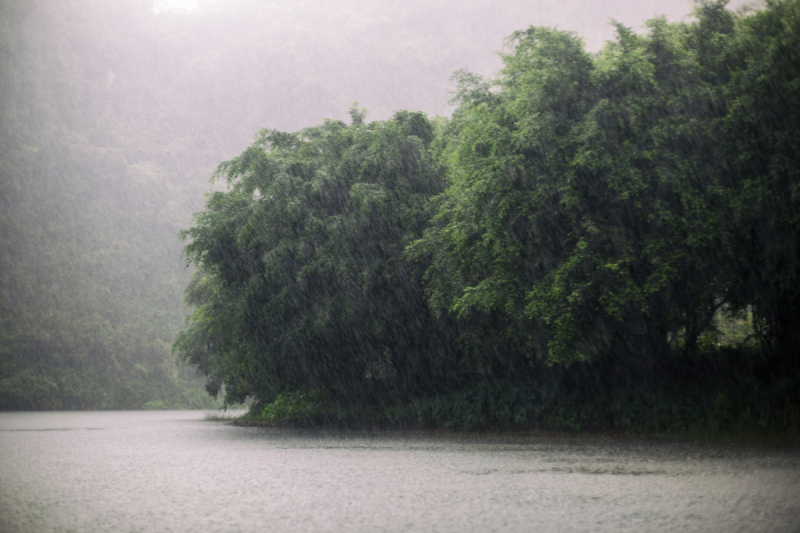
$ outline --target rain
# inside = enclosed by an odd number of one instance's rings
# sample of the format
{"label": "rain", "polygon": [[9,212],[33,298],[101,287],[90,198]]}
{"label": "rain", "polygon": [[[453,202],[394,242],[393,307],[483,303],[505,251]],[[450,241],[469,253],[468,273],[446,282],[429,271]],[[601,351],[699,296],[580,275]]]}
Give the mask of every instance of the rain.
{"label": "rain", "polygon": [[[0,530],[256,531],[272,519],[275,530],[489,531],[494,530],[693,530],[792,531],[800,527],[798,432],[800,428],[800,277],[798,193],[800,3],[796,0],[745,1],[433,1],[81,0],[1,0],[0,5],[0,472]],[[706,477],[725,497],[696,487]]]}

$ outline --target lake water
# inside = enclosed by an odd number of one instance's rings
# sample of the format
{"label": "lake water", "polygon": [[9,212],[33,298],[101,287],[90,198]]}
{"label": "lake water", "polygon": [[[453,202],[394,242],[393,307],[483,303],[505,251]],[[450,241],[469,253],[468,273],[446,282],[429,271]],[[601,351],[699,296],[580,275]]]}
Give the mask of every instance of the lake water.
{"label": "lake water", "polygon": [[203,412],[104,412],[0,413],[0,532],[288,532],[305,531],[570,532],[717,531],[721,532],[800,531],[800,448],[672,443],[595,436],[534,435],[523,438],[347,433],[234,427],[222,422],[203,421]]}

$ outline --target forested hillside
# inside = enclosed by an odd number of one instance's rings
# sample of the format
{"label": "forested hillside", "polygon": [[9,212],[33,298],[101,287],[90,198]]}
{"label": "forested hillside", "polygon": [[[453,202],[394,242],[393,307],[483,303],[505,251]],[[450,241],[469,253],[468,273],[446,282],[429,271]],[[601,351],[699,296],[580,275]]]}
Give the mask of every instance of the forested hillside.
{"label": "forested hillside", "polygon": [[[161,148],[144,138],[148,130],[119,120],[119,115],[146,115],[148,110],[130,103],[103,65],[105,57],[123,46],[124,35],[109,43],[105,29],[84,18],[75,3],[4,2],[2,17],[3,58],[2,95],[2,236],[0,252],[1,291],[0,306],[0,408],[46,409],[113,408],[152,406],[198,406],[207,404],[190,372],[171,362],[169,346],[184,314],[178,294],[186,279],[174,242],[177,229],[197,203],[198,190],[187,190],[174,175]],[[200,165],[184,169],[183,179],[205,169]],[[85,56],[82,49],[105,41],[106,45]],[[129,21],[135,33],[136,19]]]}
{"label": "forested hillside", "polygon": [[[187,293],[195,311],[174,346],[182,358],[210,377],[212,393],[224,382],[228,400],[258,399],[250,417],[266,420],[368,416],[455,425],[515,424],[528,426],[643,428],[656,430],[799,429],[800,233],[800,1],[777,0],[759,10],[734,13],[722,2],[699,2],[692,21],[650,20],[643,35],[617,23],[616,37],[595,54],[588,53],[578,34],[536,26],[511,34],[498,76],[486,80],[468,71],[459,71],[452,119],[428,119],[423,113],[399,111],[390,120],[367,123],[358,107],[351,108],[351,124],[333,120],[292,134],[264,129],[249,149],[219,167],[214,178],[227,181],[228,190],[214,193],[184,235],[185,255],[198,268]],[[743,326],[737,336],[725,329],[732,322]]]}

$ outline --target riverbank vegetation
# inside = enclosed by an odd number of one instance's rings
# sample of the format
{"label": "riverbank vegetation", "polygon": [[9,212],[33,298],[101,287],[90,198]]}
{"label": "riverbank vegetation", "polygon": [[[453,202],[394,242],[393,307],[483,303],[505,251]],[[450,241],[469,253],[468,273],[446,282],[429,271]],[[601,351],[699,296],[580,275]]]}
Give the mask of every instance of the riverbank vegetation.
{"label": "riverbank vegetation", "polygon": [[427,427],[530,427],[677,432],[772,432],[796,434],[800,428],[800,83],[800,1],[777,0],[756,11],[730,12],[723,1],[697,3],[694,21],[677,23],[655,18],[641,35],[617,24],[617,37],[596,54],[587,54],[578,35],[536,26],[511,35],[499,75],[490,81],[465,71],[457,72],[452,120],[401,110],[388,121],[366,123],[364,111],[353,105],[350,125],[333,119],[292,134],[265,129],[243,154],[220,165],[213,179],[226,181],[228,190],[213,193],[184,236],[186,261],[198,267],[186,295],[195,312],[173,346],[177,355],[208,377],[208,391],[215,395],[224,383],[227,403],[255,399],[248,418],[268,422],[345,420],[410,421]]}

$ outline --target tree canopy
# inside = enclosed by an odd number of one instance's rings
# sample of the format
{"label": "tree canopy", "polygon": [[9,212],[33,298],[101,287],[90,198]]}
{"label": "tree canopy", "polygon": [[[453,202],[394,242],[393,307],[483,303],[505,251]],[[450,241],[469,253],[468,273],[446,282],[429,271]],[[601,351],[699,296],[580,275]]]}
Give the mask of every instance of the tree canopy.
{"label": "tree canopy", "polygon": [[404,398],[444,390],[470,374],[529,377],[548,367],[605,360],[633,376],[654,372],[655,364],[673,356],[702,357],[720,316],[753,316],[754,332],[746,341],[787,368],[796,369],[800,326],[798,136],[800,1],[774,0],[761,11],[730,12],[725,1],[698,1],[693,22],[670,23],[664,17],[649,21],[643,35],[617,23],[617,37],[596,54],[588,54],[576,34],[537,26],[511,34],[498,77],[488,81],[464,70],[455,74],[454,117],[431,122],[421,113],[398,112],[391,121],[367,123],[357,107],[351,108],[352,126],[331,120],[293,134],[264,130],[242,155],[220,166],[215,176],[227,180],[229,191],[211,194],[193,229],[185,231],[187,260],[199,268],[187,295],[196,309],[174,349],[212,378],[212,393],[224,382],[235,401],[252,394],[265,401],[283,391],[326,390],[345,396],[382,389]]}
{"label": "tree canopy", "polygon": [[645,36],[618,25],[618,37],[593,58],[584,52],[578,36],[545,28],[533,28],[513,34],[500,76],[490,84],[467,74],[460,76],[456,111],[446,141],[447,189],[437,200],[437,213],[429,230],[410,250],[415,257],[431,256],[433,262],[426,274],[428,295],[434,308],[464,316],[501,314],[503,334],[531,359],[557,364],[614,355],[635,366],[637,359],[657,357],[680,346],[692,351],[720,308],[732,313],[751,306],[788,357],[797,325],[797,285],[787,281],[797,274],[797,205],[797,113],[798,60],[789,50],[797,36],[797,2],[771,2],[765,11],[739,17],[725,9],[725,2],[699,3],[694,23],[671,24],[662,19],[651,20]]}
{"label": "tree canopy", "polygon": [[454,353],[442,324],[427,310],[418,270],[401,256],[406,245],[421,234],[429,217],[426,200],[443,189],[442,179],[428,152],[434,127],[422,113],[400,111],[390,121],[363,124],[363,112],[353,109],[353,126],[332,120],[294,134],[264,130],[241,156],[220,165],[215,177],[226,180],[230,190],[211,194],[205,210],[197,215],[195,228],[185,231],[187,260],[199,266],[187,300],[196,306],[189,329],[180,334],[174,345],[183,358],[211,376],[210,389],[213,393],[224,381],[228,396],[238,401],[248,395],[267,398],[283,391],[323,388],[349,395],[371,390],[371,382],[402,395],[433,385],[448,374]]}

